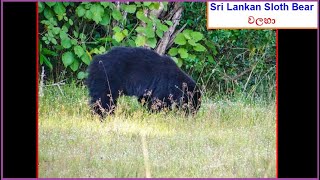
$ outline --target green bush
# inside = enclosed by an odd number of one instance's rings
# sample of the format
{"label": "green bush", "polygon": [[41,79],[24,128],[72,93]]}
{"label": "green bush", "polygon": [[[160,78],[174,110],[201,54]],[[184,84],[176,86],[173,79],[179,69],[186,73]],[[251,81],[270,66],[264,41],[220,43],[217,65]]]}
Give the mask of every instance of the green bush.
{"label": "green bush", "polygon": [[[114,46],[146,47],[159,51],[159,47],[168,34],[170,38],[166,45],[163,53],[171,56],[178,66],[195,78],[199,84],[203,85],[207,91],[214,93],[235,95],[240,93],[252,97],[264,95],[270,99],[274,98],[275,86],[275,31],[271,30],[207,30],[205,12],[207,4],[199,2],[187,2],[183,3],[173,2],[138,2],[122,3],[100,2],[84,2],[80,3],[70,2],[39,2],[40,42],[40,64],[46,66],[46,77],[52,81],[60,81],[64,79],[81,82],[87,75],[86,70],[94,55],[104,53]],[[174,15],[182,8],[181,18],[177,20]]]}

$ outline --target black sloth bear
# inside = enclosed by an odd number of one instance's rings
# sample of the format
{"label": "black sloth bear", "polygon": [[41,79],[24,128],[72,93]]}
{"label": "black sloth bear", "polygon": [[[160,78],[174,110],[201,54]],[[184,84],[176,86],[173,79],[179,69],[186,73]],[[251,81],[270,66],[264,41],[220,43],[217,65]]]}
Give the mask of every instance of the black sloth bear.
{"label": "black sloth bear", "polygon": [[147,106],[149,110],[158,111],[162,109],[170,109],[174,106],[184,110],[188,113],[194,113],[199,109],[201,101],[201,93],[194,80],[182,71],[170,57],[166,56],[162,56],[151,50],[143,48],[117,47],[111,49],[108,53],[94,56],[93,60],[89,66],[88,71],[89,74],[86,83],[88,87],[91,98],[90,103],[96,113],[103,117],[113,112],[119,95],[136,96],[140,103]]}

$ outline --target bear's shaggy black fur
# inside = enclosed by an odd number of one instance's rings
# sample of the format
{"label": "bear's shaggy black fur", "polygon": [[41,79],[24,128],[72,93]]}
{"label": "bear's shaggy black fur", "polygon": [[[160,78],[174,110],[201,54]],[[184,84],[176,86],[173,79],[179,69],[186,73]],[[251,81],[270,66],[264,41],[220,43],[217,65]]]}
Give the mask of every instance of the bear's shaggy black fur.
{"label": "bear's shaggy black fur", "polygon": [[201,93],[197,87],[195,81],[182,71],[170,57],[160,55],[151,50],[143,48],[116,47],[111,49],[108,53],[101,55],[96,55],[93,60],[88,69],[89,74],[86,83],[89,89],[89,94],[91,98],[90,104],[92,105],[95,112],[102,116],[112,113],[115,107],[119,95],[136,96],[140,103],[147,105],[150,110],[159,110],[163,108],[170,109],[174,105],[187,111],[193,113],[197,111],[200,106]]}

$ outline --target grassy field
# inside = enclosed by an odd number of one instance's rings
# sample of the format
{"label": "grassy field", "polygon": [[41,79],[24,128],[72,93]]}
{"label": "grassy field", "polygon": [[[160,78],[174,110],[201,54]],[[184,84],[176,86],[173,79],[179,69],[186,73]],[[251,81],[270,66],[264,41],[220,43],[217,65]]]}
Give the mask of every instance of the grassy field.
{"label": "grassy field", "polygon": [[101,123],[98,117],[91,114],[88,105],[88,97],[86,88],[73,85],[64,85],[61,90],[52,86],[45,87],[44,96],[39,98],[39,177],[144,177],[148,176],[155,177],[275,177],[275,104],[259,102],[251,103],[235,100],[215,100],[205,99],[199,113],[194,117],[185,117],[176,113],[162,114],[164,113],[150,114],[132,98],[121,98],[115,115],[107,118]]}

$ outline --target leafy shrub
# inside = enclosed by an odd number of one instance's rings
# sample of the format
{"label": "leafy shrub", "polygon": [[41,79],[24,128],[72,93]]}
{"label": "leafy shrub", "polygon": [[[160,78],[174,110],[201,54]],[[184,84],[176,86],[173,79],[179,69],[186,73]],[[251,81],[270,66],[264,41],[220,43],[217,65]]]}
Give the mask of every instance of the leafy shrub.
{"label": "leafy shrub", "polygon": [[[129,46],[134,47],[141,46],[154,49],[159,52],[161,44],[165,43],[164,53],[169,55],[176,61],[177,65],[189,73],[209,91],[220,93],[231,94],[238,92],[254,96],[261,94],[274,94],[275,78],[275,31],[271,30],[207,30],[205,12],[207,4],[200,2],[188,2],[184,3],[174,2],[133,2],[127,3],[97,2],[38,2],[39,7],[40,39],[40,64],[46,67],[45,73],[49,80],[58,81],[65,79],[77,79],[81,81],[87,76],[86,69],[92,58],[96,54],[102,54],[114,46]],[[181,17],[175,19],[174,14],[178,13],[180,8],[182,12]],[[162,42],[169,37],[168,42]]]}

